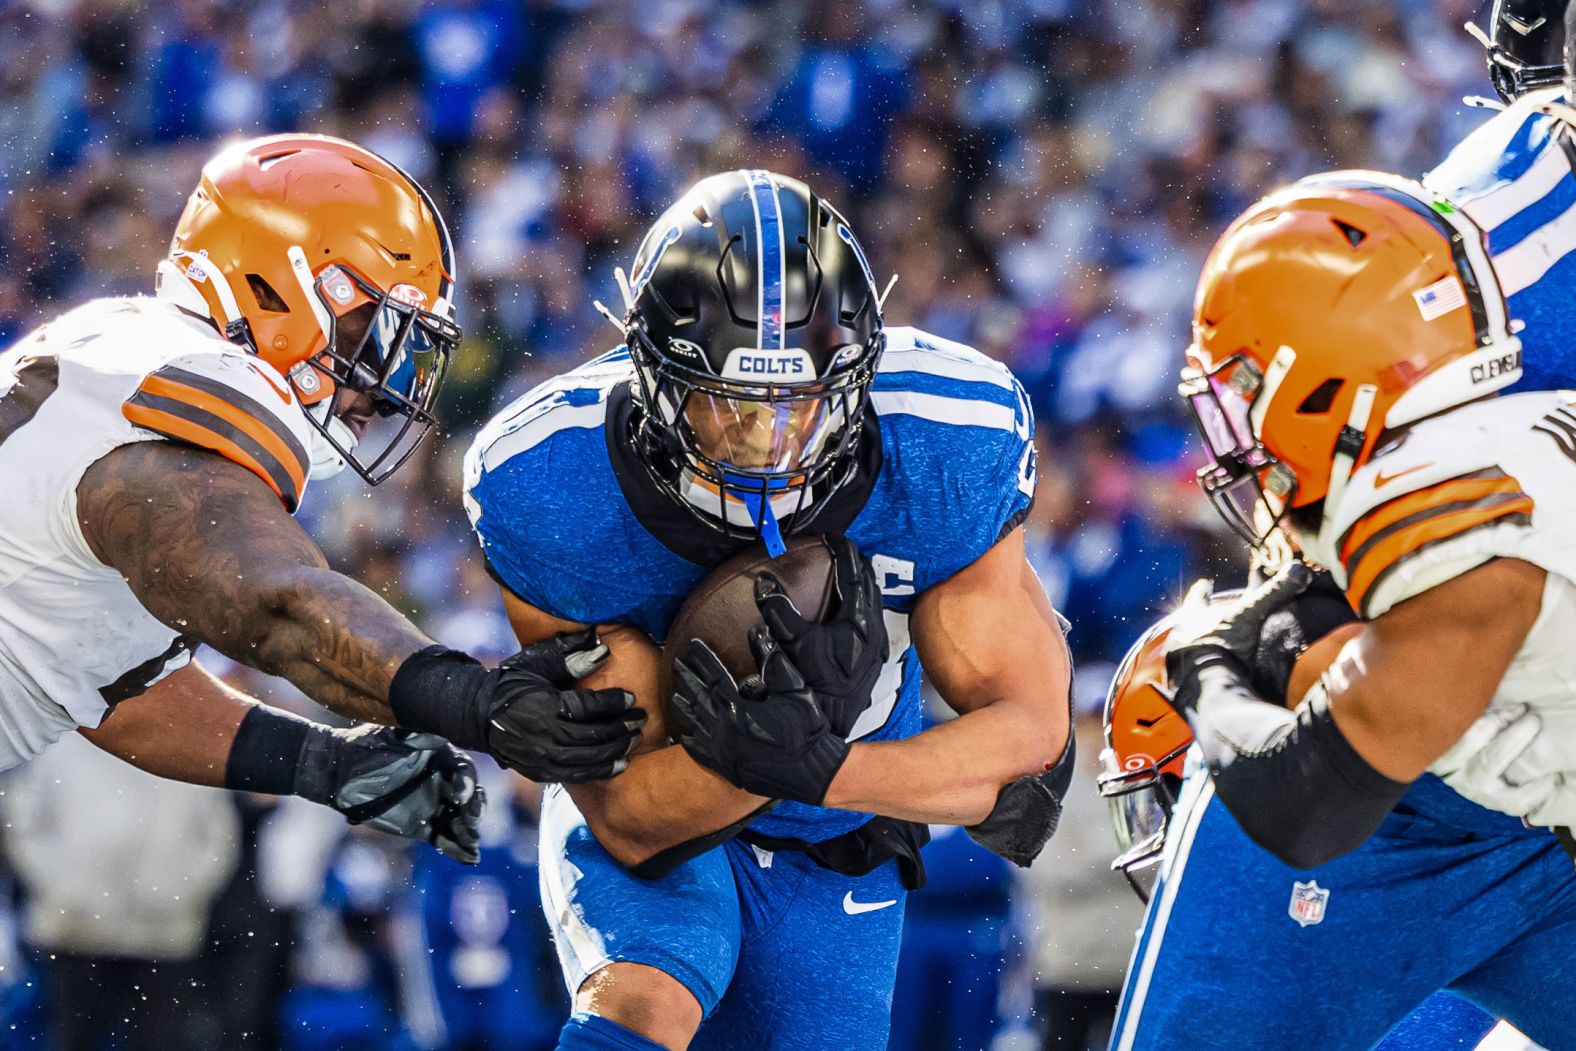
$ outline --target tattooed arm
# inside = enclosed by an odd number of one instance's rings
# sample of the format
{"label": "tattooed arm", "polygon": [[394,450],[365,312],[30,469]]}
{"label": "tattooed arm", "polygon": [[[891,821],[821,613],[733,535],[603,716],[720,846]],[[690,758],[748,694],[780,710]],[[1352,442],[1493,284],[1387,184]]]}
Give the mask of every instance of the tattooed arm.
{"label": "tattooed arm", "polygon": [[571,782],[607,778],[621,771],[644,720],[623,690],[576,690],[567,684],[595,666],[604,652],[588,634],[552,639],[522,651],[491,672],[465,654],[436,645],[371,590],[328,568],[320,551],[258,475],[206,451],[162,442],[144,442],[116,449],[90,467],[77,487],[77,516],[90,549],[99,560],[121,573],[143,606],[164,623],[253,668],[286,677],[317,701],[347,716],[441,735],[462,748],[481,750],[535,780]]}
{"label": "tattooed arm", "polygon": [[249,666],[284,677],[325,706],[353,719],[394,723],[388,700],[392,680],[405,659],[433,643],[370,589],[328,568],[322,553],[257,475],[212,453],[162,441],[148,441],[117,448],[89,468],[77,488],[77,516],[89,548],[100,561],[122,573],[141,604],[162,622]]}

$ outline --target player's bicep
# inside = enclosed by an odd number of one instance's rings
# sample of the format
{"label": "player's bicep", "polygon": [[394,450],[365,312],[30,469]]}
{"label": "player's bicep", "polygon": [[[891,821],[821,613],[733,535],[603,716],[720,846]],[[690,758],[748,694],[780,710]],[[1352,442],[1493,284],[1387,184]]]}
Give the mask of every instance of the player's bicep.
{"label": "player's bicep", "polygon": [[945,701],[955,710],[965,713],[1004,700],[1044,707],[1048,716],[1063,721],[1070,680],[1070,660],[1062,631],[1040,581],[1026,559],[1022,529],[1013,529],[976,561],[920,596],[911,619],[911,631],[923,668]]}
{"label": "player's bicep", "polygon": [[1545,573],[1537,567],[1516,559],[1496,559],[1401,603],[1368,624],[1343,649],[1325,676],[1333,718],[1347,740],[1376,770],[1396,781],[1413,781],[1454,744],[1486,709],[1540,611]]}
{"label": "player's bicep", "polygon": [[77,515],[85,542],[98,560],[121,573],[141,604],[164,623],[216,645],[228,638],[240,637],[266,591],[267,582],[276,571],[326,567],[321,551],[282,506],[271,488],[249,470],[209,452],[164,442],[150,441],[119,447],[90,466],[77,486]]}
{"label": "player's bicep", "polygon": [[[658,691],[660,672],[660,651],[643,632],[624,625],[603,624],[596,626],[598,637],[609,649],[608,660],[578,684],[589,689],[622,688],[635,696],[637,706],[647,713],[648,719],[637,754],[666,745],[668,741]],[[506,614],[519,641],[525,645],[565,632],[580,630],[587,626],[551,615],[530,604],[506,588],[501,588]]]}

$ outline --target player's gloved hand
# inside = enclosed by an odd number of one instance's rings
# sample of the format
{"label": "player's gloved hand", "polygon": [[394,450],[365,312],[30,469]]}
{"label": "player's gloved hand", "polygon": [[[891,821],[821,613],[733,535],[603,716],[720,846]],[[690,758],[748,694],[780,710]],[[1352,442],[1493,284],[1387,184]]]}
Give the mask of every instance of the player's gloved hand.
{"label": "player's gloved hand", "polygon": [[1246,682],[1267,618],[1285,607],[1311,583],[1313,571],[1299,560],[1284,567],[1275,576],[1231,602],[1207,602],[1213,584],[1205,579],[1196,583],[1184,602],[1178,624],[1168,636],[1165,657],[1168,683],[1173,687],[1171,706],[1184,713],[1195,708],[1199,695],[1199,673],[1212,666],[1226,666],[1239,681]]}
{"label": "player's gloved hand", "polygon": [[1541,714],[1524,705],[1492,709],[1474,722],[1465,735],[1429,768],[1463,796],[1484,806],[1520,817],[1529,825],[1545,827],[1576,826],[1576,765],[1571,762],[1569,738]]}
{"label": "player's gloved hand", "polygon": [[337,810],[352,824],[361,824],[402,837],[428,842],[450,857],[469,865],[478,862],[479,820],[486,800],[470,758],[439,736],[368,724],[346,729],[316,728],[308,735],[295,773],[295,794]]}
{"label": "player's gloved hand", "polygon": [[771,634],[815,694],[834,731],[845,739],[872,700],[872,693],[890,651],[883,617],[880,584],[871,564],[846,537],[826,537],[833,550],[837,608],[824,624],[805,619],[770,572],[760,574],[755,581],[755,601]]}
{"label": "player's gloved hand", "polygon": [[743,790],[765,797],[820,804],[851,746],[833,727],[804,678],[765,627],[752,629],[749,640],[761,672],[737,683],[706,644],[696,639],[674,665],[674,694],[671,705],[679,740],[690,756]]}
{"label": "player's gloved hand", "polygon": [[1307,589],[1293,596],[1284,607],[1272,613],[1264,620],[1257,646],[1251,658],[1251,686],[1266,699],[1285,706],[1293,670],[1298,659],[1311,645],[1341,626],[1359,619],[1329,571],[1317,568]]}
{"label": "player's gloved hand", "polygon": [[639,743],[646,713],[636,708],[633,694],[617,688],[593,690],[572,688],[575,681],[590,674],[605,660],[608,648],[597,642],[593,631],[563,634],[525,648],[503,662],[491,675],[496,676],[488,722],[487,751],[504,764],[537,781],[577,783],[611,777],[627,768],[627,757]]}
{"label": "player's gloved hand", "polygon": [[627,767],[627,757],[639,743],[646,715],[636,707],[633,695],[621,689],[574,689],[575,681],[590,674],[606,659],[607,651],[591,630],[562,634],[526,647],[490,671],[468,655],[436,645],[407,658],[395,676],[390,692],[390,706],[402,726],[438,733],[461,746],[487,752],[504,765],[538,782],[578,783],[612,777]]}

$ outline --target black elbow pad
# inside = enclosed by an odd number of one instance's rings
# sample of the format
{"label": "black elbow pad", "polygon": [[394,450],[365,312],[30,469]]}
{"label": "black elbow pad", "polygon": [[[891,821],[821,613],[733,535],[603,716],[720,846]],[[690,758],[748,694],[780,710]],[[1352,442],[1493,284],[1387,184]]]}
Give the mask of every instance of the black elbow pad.
{"label": "black elbow pad", "polygon": [[1070,785],[1076,761],[1075,737],[1070,719],[1067,743],[1061,756],[1049,771],[1021,778],[1003,787],[990,814],[979,824],[965,828],[975,842],[1020,867],[1028,867],[1042,851],[1056,830],[1062,808],[1062,801]]}

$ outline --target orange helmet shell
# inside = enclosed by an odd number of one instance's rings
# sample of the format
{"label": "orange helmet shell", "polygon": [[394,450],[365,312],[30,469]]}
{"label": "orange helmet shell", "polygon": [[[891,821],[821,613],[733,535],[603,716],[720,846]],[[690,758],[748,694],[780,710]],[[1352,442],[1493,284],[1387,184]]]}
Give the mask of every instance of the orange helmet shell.
{"label": "orange helmet shell", "polygon": [[1359,427],[1363,440],[1353,462],[1358,467],[1372,454],[1382,431],[1492,393],[1519,378],[1521,347],[1510,331],[1504,302],[1479,231],[1456,208],[1415,182],[1373,172],[1338,172],[1303,180],[1262,200],[1232,224],[1210,253],[1197,289],[1188,364],[1204,374],[1218,374],[1245,360],[1265,379],[1251,406],[1254,431],[1266,451],[1296,477],[1291,506],[1305,506],[1326,497],[1341,429],[1353,421],[1358,389],[1372,389],[1371,410],[1358,405],[1356,414],[1377,424]]}
{"label": "orange helmet shell", "polygon": [[[452,255],[446,231],[426,195],[400,169],[358,145],[323,135],[289,134],[254,139],[229,147],[208,161],[177,225],[168,258],[206,303],[210,315],[230,334],[243,319],[257,355],[283,374],[328,348],[321,313],[325,305],[308,291],[313,281],[332,265],[350,269],[365,282],[401,301],[452,317]],[[372,300],[350,281],[326,286],[344,293],[332,305],[338,315]],[[311,404],[332,393],[332,383],[323,378],[297,388],[303,402]],[[292,260],[293,253],[304,257],[306,274]]]}
{"label": "orange helmet shell", "polygon": [[1176,618],[1169,616],[1150,628],[1123,658],[1108,693],[1104,717],[1106,744],[1114,754],[1114,768],[1120,775],[1169,774],[1182,778],[1185,753],[1193,738],[1189,724],[1169,705],[1164,656],[1165,644]]}

